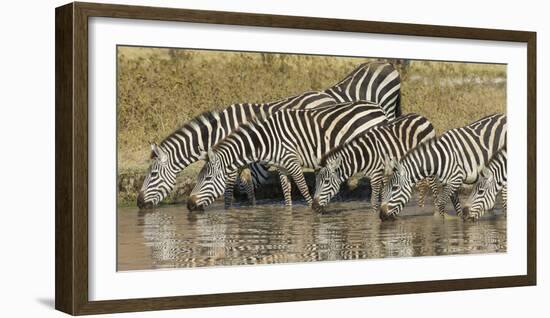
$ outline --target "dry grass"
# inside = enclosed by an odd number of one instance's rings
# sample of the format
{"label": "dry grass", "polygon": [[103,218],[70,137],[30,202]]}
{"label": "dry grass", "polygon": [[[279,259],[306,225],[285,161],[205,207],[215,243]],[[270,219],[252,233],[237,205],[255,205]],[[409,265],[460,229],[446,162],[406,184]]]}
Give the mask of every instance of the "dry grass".
{"label": "dry grass", "polygon": [[[245,102],[268,102],[310,90],[321,90],[332,85],[341,79],[359,64],[369,60],[364,58],[350,58],[208,51],[120,47],[118,51],[118,149],[119,171],[144,169],[148,165],[149,145],[150,141],[159,142],[183,123],[204,111],[220,109],[232,103]],[[439,132],[471,122],[485,115],[497,112],[505,112],[506,102],[506,67],[502,65],[413,61],[407,69],[402,70],[402,104],[404,113],[416,112],[429,118]]]}

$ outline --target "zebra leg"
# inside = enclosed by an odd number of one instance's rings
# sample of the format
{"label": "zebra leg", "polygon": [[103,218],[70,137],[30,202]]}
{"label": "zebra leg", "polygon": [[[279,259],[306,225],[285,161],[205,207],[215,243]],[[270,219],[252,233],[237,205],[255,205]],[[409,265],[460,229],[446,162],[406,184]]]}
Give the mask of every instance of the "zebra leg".
{"label": "zebra leg", "polygon": [[431,189],[434,200],[438,197],[439,190],[438,185],[437,178],[434,176],[429,176],[431,177],[427,177],[428,185],[430,188]]}
{"label": "zebra leg", "polygon": [[379,209],[380,195],[383,183],[383,175],[381,174],[375,174],[370,180],[372,192],[371,190],[371,207],[374,213],[377,213]]}
{"label": "zebra leg", "polygon": [[306,182],[304,176],[301,165],[297,163],[297,159],[292,161],[288,162],[286,169],[288,173],[292,178],[298,187],[298,188],[308,204],[311,208],[312,203],[312,199]]}
{"label": "zebra leg", "polygon": [[281,185],[284,197],[285,202],[285,206],[292,206],[291,188],[291,184],[287,174],[281,170],[279,169],[278,171]]}
{"label": "zebra leg", "polygon": [[424,179],[422,180],[416,184],[416,186],[418,193],[418,206],[420,207],[424,207],[425,203],[425,199],[427,194],[427,188],[426,179]]}
{"label": "zebra leg", "polygon": [[269,177],[269,168],[263,164],[257,163],[253,163],[249,166],[250,168],[252,182],[250,190],[252,194],[250,198],[252,205],[255,205],[256,198],[255,197],[255,189],[259,188],[259,186],[267,181]]}
{"label": "zebra leg", "polygon": [[458,192],[459,191],[455,191],[451,196],[451,200],[453,204],[455,210],[457,214],[457,216],[463,216],[463,211],[460,202]]}
{"label": "zebra leg", "polygon": [[246,182],[246,183],[242,185],[245,187],[245,192],[246,190],[247,197],[253,207],[256,205],[255,190],[255,188],[253,182]]}
{"label": "zebra leg", "polygon": [[239,178],[239,188],[242,191],[246,192],[247,197],[253,206],[255,205],[255,190],[253,176],[252,177],[253,170],[249,169],[244,169]]}
{"label": "zebra leg", "polygon": [[234,187],[236,180],[239,174],[237,169],[234,171],[229,173],[227,177],[226,186],[224,196],[224,207],[225,209],[229,209],[231,207],[233,199],[233,195]]}
{"label": "zebra leg", "polygon": [[438,191],[439,193],[436,177],[432,176],[431,176],[421,180],[418,184],[417,182],[418,195],[419,199],[418,200],[418,206],[420,207],[424,207],[426,198],[427,198],[428,188],[431,189],[432,194],[434,199],[438,197]]}
{"label": "zebra leg", "polygon": [[[445,207],[450,197],[453,202],[453,204],[457,213],[460,217],[462,214],[462,209],[458,200],[458,195],[457,191],[459,187],[462,183],[462,179],[456,179],[447,184],[444,185],[435,202],[437,208],[440,215],[443,216],[445,215]],[[453,198],[454,195],[457,198]],[[455,203],[458,202],[458,205]]]}

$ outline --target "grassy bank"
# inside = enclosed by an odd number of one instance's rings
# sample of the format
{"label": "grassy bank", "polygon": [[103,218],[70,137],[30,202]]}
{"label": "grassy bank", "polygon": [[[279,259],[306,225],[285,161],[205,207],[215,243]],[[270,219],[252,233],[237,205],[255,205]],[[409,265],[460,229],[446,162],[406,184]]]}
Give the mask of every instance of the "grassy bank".
{"label": "grassy bank", "polygon": [[[125,185],[119,183],[119,203],[133,202],[135,197],[129,189],[140,183],[139,177],[149,165],[150,142],[159,142],[182,124],[204,111],[221,109],[233,103],[274,101],[309,90],[322,90],[339,81],[359,64],[370,60],[365,58],[350,58],[252,53],[118,47],[118,155],[119,179],[137,179]],[[413,61],[406,69],[402,69],[402,104],[404,113],[417,112],[429,118],[439,132],[471,122],[487,114],[505,111],[506,95],[506,68],[502,65],[496,65]],[[191,181],[200,167],[200,163],[183,173],[182,179]]]}

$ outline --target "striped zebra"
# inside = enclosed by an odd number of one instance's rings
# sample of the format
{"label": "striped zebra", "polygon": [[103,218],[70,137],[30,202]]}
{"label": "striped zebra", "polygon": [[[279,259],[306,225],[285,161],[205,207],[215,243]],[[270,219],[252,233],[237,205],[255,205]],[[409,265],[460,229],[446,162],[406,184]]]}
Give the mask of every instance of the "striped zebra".
{"label": "striped zebra", "polygon": [[336,101],[340,103],[364,100],[378,104],[384,111],[389,120],[399,117],[401,115],[400,94],[400,74],[391,63],[378,62],[363,63],[355,69],[342,80],[333,86],[325,90],[326,93],[333,97]]}
{"label": "striped zebra", "polygon": [[503,209],[506,210],[507,202],[507,150],[505,148],[500,151],[492,158],[487,166],[480,172],[480,179],[476,184],[463,210],[464,216],[472,220],[478,220],[487,211],[493,209],[496,199],[498,193],[501,192]]}
{"label": "striped zebra", "polygon": [[[236,129],[241,125],[257,118],[264,118],[275,112],[287,109],[301,109],[320,108],[335,105],[335,101],[330,95],[320,92],[307,92],[302,94],[275,102],[263,104],[234,104],[221,111],[206,112],[196,117],[182,126],[167,137],[158,145],[154,144],[151,145],[152,152],[150,157],[153,161],[145,178],[137,199],[137,205],[141,208],[149,208],[156,205],[168,195],[174,188],[177,174],[194,162],[204,159],[208,149]],[[253,163],[251,169],[259,179],[268,177],[267,168]]]}
{"label": "striped zebra", "polygon": [[231,189],[239,168],[255,162],[271,165],[278,168],[286,205],[291,205],[291,186],[288,176],[294,180],[309,206],[312,202],[303,174],[302,167],[314,169],[319,167],[319,163],[322,156],[336,146],[364,133],[373,126],[387,122],[384,111],[375,104],[364,102],[353,102],[315,110],[290,110],[276,112],[266,120],[244,125],[213,147],[208,156],[208,160],[197,178],[197,183],[190,196],[187,205],[189,210],[201,209],[211,204],[226,188]]}
{"label": "striped zebra", "polygon": [[[339,146],[332,150],[322,158],[320,164],[321,168],[317,174],[314,200],[312,206],[314,210],[318,211],[328,204],[332,197],[339,191],[341,184],[357,173],[369,178],[371,183],[371,206],[374,211],[378,211],[379,196],[384,176],[386,162],[391,158],[400,159],[411,149],[419,144],[435,137],[435,129],[428,119],[416,114],[407,114],[384,125],[376,127],[346,143]],[[430,184],[435,197],[437,197],[437,184],[432,176]]]}
{"label": "striped zebra", "polygon": [[494,114],[481,119],[464,127],[449,130],[439,137],[421,144],[410,151],[398,162],[392,160],[392,173],[383,193],[384,195],[380,210],[381,219],[395,218],[410,199],[413,185],[420,180],[434,175],[443,186],[435,203],[441,215],[445,214],[445,206],[450,197],[458,216],[462,216],[463,212],[459,201],[457,189],[464,183],[471,184],[476,182],[480,173],[492,156],[505,146],[507,129],[506,116],[502,114]]}

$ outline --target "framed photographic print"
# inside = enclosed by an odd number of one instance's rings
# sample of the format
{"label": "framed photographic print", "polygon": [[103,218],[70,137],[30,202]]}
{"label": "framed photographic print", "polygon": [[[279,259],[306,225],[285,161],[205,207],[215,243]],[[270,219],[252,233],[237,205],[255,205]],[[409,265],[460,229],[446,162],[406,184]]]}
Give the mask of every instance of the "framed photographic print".
{"label": "framed photographic print", "polygon": [[246,304],[536,285],[536,33],[532,32],[349,20],[83,3],[71,3],[56,9],[56,309],[75,315]]}

